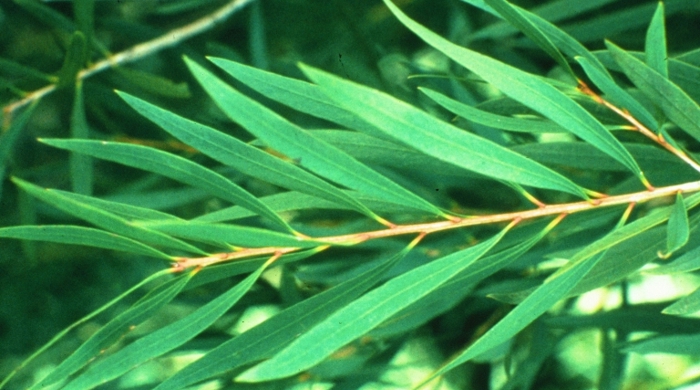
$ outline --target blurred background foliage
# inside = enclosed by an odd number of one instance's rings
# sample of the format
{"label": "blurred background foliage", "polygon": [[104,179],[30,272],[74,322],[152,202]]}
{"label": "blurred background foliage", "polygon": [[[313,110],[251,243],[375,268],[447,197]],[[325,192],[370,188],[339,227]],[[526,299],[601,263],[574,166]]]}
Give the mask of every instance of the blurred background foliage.
{"label": "blurred background foliage", "polygon": [[[143,0],[65,1],[5,0],[0,3],[0,100],[4,106],[0,158],[0,226],[53,223],[77,223],[74,219],[19,192],[7,178],[16,176],[45,187],[59,188],[165,211],[188,218],[223,207],[204,192],[177,185],[168,179],[111,163],[77,158],[36,142],[40,137],[75,137],[118,140],[149,145],[183,155],[210,166],[216,166],[187,147],[168,138],[165,133],[130,109],[112,91],[123,90],[189,118],[250,140],[250,136],[227,121],[188,73],[181,59],[184,54],[205,65],[204,56],[225,57],[288,76],[302,77],[295,64],[300,61],[391,93],[450,119],[416,92],[417,85],[439,86],[450,80],[434,77],[407,78],[419,74],[462,77],[444,56],[428,47],[395,20],[379,0],[256,0],[203,33],[147,56],[76,81],[78,70],[211,14],[228,1],[214,0]],[[0,249],[0,376],[14,368],[22,359],[68,325],[166,264],[108,251],[55,244],[1,240]],[[553,61],[520,34],[492,16],[454,0],[396,0],[397,4],[432,30],[453,40],[532,73],[558,75]],[[646,29],[657,2],[636,0],[590,0],[586,12],[566,14],[568,0],[551,1],[521,0],[512,2],[535,11],[558,24],[591,49],[604,49],[603,39],[610,39],[629,50],[643,50]],[[468,341],[477,327],[499,317],[500,303],[484,298],[461,305],[429,323],[428,341],[411,348],[436,348],[447,355]],[[699,0],[674,0],[666,2],[668,44],[671,55],[700,47]],[[552,362],[531,380],[535,388],[588,388],[590,381],[580,353],[563,346],[560,360]],[[507,191],[466,189],[457,185],[447,185],[447,194],[457,207],[507,211],[519,205],[510,203]],[[78,345],[100,324],[101,319],[86,324],[38,362],[37,367],[55,362]],[[175,315],[214,294],[222,285],[200,289],[169,306],[164,316]],[[498,94],[479,82],[466,81],[462,99],[474,105]],[[258,196],[277,193],[277,187],[226,170],[226,174]],[[325,128],[327,124],[256,96],[287,118],[308,127]],[[271,285],[245,298],[240,307],[251,307],[280,301]],[[487,388],[492,380],[487,365],[476,365],[471,379],[473,388]],[[329,282],[329,275],[311,267],[296,276],[309,281],[309,287]],[[17,110],[12,104],[53,83],[57,90]],[[309,228],[333,226],[334,214],[311,215]],[[639,383],[662,383],[650,379],[673,374],[654,369],[639,373]],[[616,183],[618,178],[608,172],[589,173],[588,181]],[[600,335],[581,332],[575,336],[589,343]],[[474,128],[482,136],[505,142],[482,128]],[[534,328],[528,337],[543,337]],[[230,79],[226,79],[247,92],[255,94]]]}

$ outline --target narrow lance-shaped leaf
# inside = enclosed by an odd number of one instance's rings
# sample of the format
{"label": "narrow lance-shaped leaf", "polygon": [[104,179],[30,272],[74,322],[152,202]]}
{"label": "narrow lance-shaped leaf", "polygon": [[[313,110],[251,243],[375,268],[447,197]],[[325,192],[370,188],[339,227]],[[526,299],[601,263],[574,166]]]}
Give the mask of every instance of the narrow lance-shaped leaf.
{"label": "narrow lance-shaped leaf", "polygon": [[197,241],[208,242],[223,242],[233,245],[248,247],[263,247],[267,246],[288,247],[312,247],[322,245],[324,243],[316,241],[293,236],[258,228],[243,226],[239,226],[228,224],[211,224],[200,222],[157,221],[155,222],[145,222],[138,225],[147,227],[150,229],[185,238]]}
{"label": "narrow lance-shaped leaf", "polygon": [[533,41],[551,57],[575,80],[576,76],[566,60],[557,48],[543,32],[530,20],[508,2],[504,0],[484,0],[490,6],[509,22]]}
{"label": "narrow lance-shaped leaf", "polygon": [[277,214],[247,191],[221,175],[209,169],[184,158],[152,148],[133,144],[102,141],[41,139],[43,143],[56,147],[138,168],[159,174],[205,190],[218,197],[247,208],[275,223],[275,225],[287,231],[294,232],[292,228]]}
{"label": "narrow lance-shaped leaf", "polygon": [[203,87],[222,110],[234,121],[241,125],[269,146],[298,161],[300,165],[328,179],[352,189],[389,200],[393,202],[434,214],[443,215],[441,210],[338,149],[316,138],[310,133],[298,127],[267,108],[237,91],[194,62],[187,60],[188,66]]}
{"label": "narrow lance-shaped leaf", "polygon": [[171,274],[171,270],[167,269],[158,272],[146,278],[134,286],[94,311],[70,325],[54,336],[50,341],[45,344],[26,359],[14,370],[0,382],[0,388],[9,383],[16,373],[36,358],[61,339],[72,330],[95,317],[114,305],[135,291],[163,276]]}
{"label": "narrow lance-shaped leaf", "polygon": [[576,59],[582,67],[584,71],[594,84],[606,95],[605,97],[618,106],[629,111],[632,115],[648,128],[654,131],[658,130],[658,123],[651,113],[625,90],[616,84],[609,74],[603,72],[585,57],[576,57]]}
{"label": "narrow lance-shaped leaf", "polygon": [[621,144],[602,124],[583,108],[564,94],[534,76],[488,57],[454,44],[443,38],[407,17],[401,10],[388,0],[384,0],[385,4],[389,7],[394,15],[406,26],[429,44],[496,87],[505,94],[547,117],[617,160],[623,164],[646,184],[646,179],[637,164],[629,153]]}
{"label": "narrow lance-shaped leaf", "polygon": [[135,326],[148,319],[177,295],[190,280],[193,274],[189,273],[176,279],[165,283],[153,290],[145,297],[128,309],[106,324],[96,332],[47,376],[42,380],[36,383],[30,390],[39,389],[54,383],[62,381],[88,363]]}
{"label": "narrow lance-shaped leaf", "polygon": [[494,128],[499,129],[517,132],[536,133],[557,133],[567,131],[560,126],[552,122],[547,121],[517,118],[490,113],[457,101],[430,89],[419,87],[419,90],[425,94],[441,106],[459,116],[469,121]]}
{"label": "narrow lance-shaped leaf", "polygon": [[[70,163],[72,187],[74,192],[85,195],[91,195],[93,183],[93,166],[91,157],[83,155],[72,154],[70,157]],[[75,86],[73,106],[71,114],[71,138],[80,139],[85,139],[90,137],[90,132],[85,113],[85,105],[82,80],[78,80]]]}
{"label": "narrow lance-shaped leaf", "polygon": [[351,302],[361,294],[380,281],[387,271],[403,259],[414,245],[409,245],[405,249],[383,261],[377,266],[332,288],[328,289],[285,310],[275,316],[211,350],[202,357],[159,385],[156,389],[172,390],[181,388],[230,370],[258,360],[270,357],[294,340],[301,333]]}
{"label": "narrow lance-shaped leaf", "polygon": [[355,110],[357,114],[389,135],[412,147],[443,161],[497,179],[514,182],[535,187],[558,190],[585,197],[584,190],[563,176],[546,167],[494,143],[459,129],[434,117],[427,113],[381,92],[339,78],[330,74],[302,65],[302,70],[334,100],[349,109]]}
{"label": "narrow lance-shaped leaf", "polygon": [[360,131],[375,136],[383,136],[383,133],[379,131],[373,126],[364,121],[351,112],[338,105],[324,94],[318,86],[308,82],[283,76],[221,58],[208,58],[214,63],[230,75],[266,97],[275,100],[296,110],[346,127],[350,129]]}
{"label": "narrow lance-shaped leaf", "polygon": [[173,238],[162,233],[133,225],[127,221],[113,214],[90,205],[85,204],[68,197],[62,195],[60,192],[42,188],[14,177],[13,182],[29,194],[64,211],[79,218],[83,219],[97,226],[134,239],[156,245],[158,245],[191,253],[206,254],[202,250],[184,242]]}
{"label": "narrow lance-shaped leaf", "polygon": [[668,79],[668,57],[666,43],[666,36],[664,16],[664,3],[659,1],[658,5],[646,34],[645,48],[646,62],[649,67],[655,70],[664,77]]}
{"label": "narrow lance-shaped leaf", "polygon": [[211,157],[246,174],[277,185],[348,206],[352,209],[376,219],[376,214],[361,203],[344,193],[339,189],[311,174],[293,165],[276,158],[237,139],[214,129],[183,118],[123,92],[117,92],[125,101],[137,111],[175,137]]}
{"label": "narrow lance-shaped leaf", "polygon": [[86,227],[58,225],[50,225],[48,226],[17,226],[0,228],[0,237],[61,243],[65,244],[82,245],[133,253],[148,256],[169,260],[173,258],[162,252],[136,241],[113,233],[109,233],[104,231]]}
{"label": "narrow lance-shaped leaf", "polygon": [[200,307],[194,312],[179,320],[139,339],[120,350],[93,365],[86,371],[66,385],[62,390],[88,390],[117,377],[129,371],[137,365],[157,357],[174,349],[195,337],[209,326],[233,306],[252,286],[269,264],[268,262],[236,285],[210,302]]}
{"label": "narrow lance-shaped leaf", "polygon": [[321,362],[339,348],[368,332],[402,309],[417,301],[442,285],[477,260],[487,252],[504,236],[511,226],[511,225],[490,239],[466,249],[414,269],[394,278],[349,304],[303,334],[288,346],[271,358],[239,375],[236,380],[246,382],[257,382],[287,377],[301,372]]}
{"label": "narrow lance-shaped leaf", "polygon": [[689,236],[689,224],[688,217],[682,194],[678,193],[676,199],[673,209],[669,218],[667,229],[667,251],[663,256],[666,258],[672,255],[672,253],[684,246],[688,242]]}
{"label": "narrow lance-shaped leaf", "polygon": [[614,59],[620,66],[628,78],[646,95],[661,108],[668,118],[694,138],[700,141],[700,106],[678,86],[625,51],[612,43],[606,41],[606,45]]}

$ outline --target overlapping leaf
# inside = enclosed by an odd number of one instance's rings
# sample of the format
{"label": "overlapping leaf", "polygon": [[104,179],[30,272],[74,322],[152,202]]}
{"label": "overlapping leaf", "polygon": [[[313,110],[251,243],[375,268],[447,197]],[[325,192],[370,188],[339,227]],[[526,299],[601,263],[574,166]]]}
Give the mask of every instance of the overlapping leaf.
{"label": "overlapping leaf", "polygon": [[700,106],[687,95],[681,88],[622,49],[610,42],[606,42],[609,51],[615,60],[634,84],[652,100],[659,105],[668,118],[694,138],[700,141]]}
{"label": "overlapping leaf", "polygon": [[498,179],[541,188],[555,189],[585,197],[583,189],[561,175],[545,167],[492,142],[463,131],[395,98],[378,91],[343,80],[335,76],[307,67],[303,67],[304,72],[315,82],[322,87],[327,94],[339,104],[356,111],[357,115],[375,125],[387,134],[410,146],[445,162]]}
{"label": "overlapping leaf", "polygon": [[277,114],[235,90],[206,70],[192,61],[188,61],[188,65],[197,79],[218,105],[230,118],[240,124],[269,146],[298,161],[300,165],[320,175],[349,188],[401,204],[408,207],[425,211],[434,214],[443,214],[438,208],[346,154],[342,151],[314,137],[308,132],[287,121]]}
{"label": "overlapping leaf", "polygon": [[352,209],[372,217],[376,217],[374,213],[362,204],[335,187],[313,175],[291,164],[287,163],[226,134],[195,122],[186,119],[127,94],[120,92],[120,96],[137,111],[183,142],[199,150],[209,156],[244,173],[283,187],[319,197],[334,202],[347,205]]}
{"label": "overlapping leaf", "polygon": [[52,146],[138,168],[160,174],[203,189],[216,196],[247,208],[266,218],[285,230],[294,231],[281,217],[258,200],[254,195],[217,173],[191,161],[175,155],[152,148],[139,145],[101,141],[75,140],[41,139],[42,142]]}
{"label": "overlapping leaf", "polygon": [[367,271],[334,287],[301,302],[283,311],[272,318],[208,352],[207,354],[159,385],[156,389],[178,389],[238,367],[272,356],[293,340],[300,334],[351,302],[365,291],[381,280],[385,273],[406,255],[412,246],[408,246],[400,252]]}
{"label": "overlapping leaf", "polygon": [[407,17],[401,10],[388,0],[383,0],[401,22],[429,44],[496,87],[505,94],[538,112],[595,146],[620,162],[636,175],[645,182],[643,174],[634,160],[626,149],[610,133],[605,127],[579,105],[562,93],[534,76],[488,57],[459,46],[448,41]]}
{"label": "overlapping leaf", "polygon": [[154,245],[166,247],[192,253],[206,254],[203,251],[191,245],[156,231],[141,227],[135,226],[128,221],[116,215],[91,205],[76,200],[57,191],[49,189],[43,189],[32,184],[16,178],[12,180],[21,188],[33,196],[79,218],[83,219],[101,228],[112,231],[118,234]]}
{"label": "overlapping leaf", "polygon": [[497,235],[486,241],[414,269],[394,278],[331,315],[295,340],[272,358],[244,372],[236,380],[247,382],[256,382],[291,376],[311,367],[320,362],[344,345],[366,333],[397,312],[430,293],[477,260],[492,248],[505,234],[510,229],[506,228]]}
{"label": "overlapping leaf", "polygon": [[192,339],[208,327],[231,307],[249,290],[265,269],[268,264],[267,263],[230,289],[185,317],[145,336],[91,366],[83,373],[63,387],[64,390],[88,390],[117,377],[127,372],[137,365],[159,356],[172,350]]}

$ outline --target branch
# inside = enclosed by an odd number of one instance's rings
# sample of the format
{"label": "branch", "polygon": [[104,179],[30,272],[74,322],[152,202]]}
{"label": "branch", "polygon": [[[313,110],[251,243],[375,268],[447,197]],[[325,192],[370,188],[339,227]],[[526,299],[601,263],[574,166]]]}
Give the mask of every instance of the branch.
{"label": "branch", "polygon": [[[469,217],[464,219],[417,224],[401,225],[386,229],[335,236],[322,237],[310,239],[329,245],[339,245],[344,246],[355,245],[372,239],[410,234],[428,234],[440,231],[472,226],[539,218],[544,216],[565,215],[602,207],[636,204],[663,197],[675,195],[679,193],[688,193],[700,191],[700,181],[686,183],[633,193],[607,197],[600,199],[553,205],[547,205],[536,209],[516,212]],[[203,267],[221,262],[277,253],[285,254],[302,249],[295,247],[265,247],[263,248],[248,248],[233,252],[220,253],[210,256],[198,258],[178,258],[173,265],[172,272],[179,272],[191,267]]]}
{"label": "branch", "polygon": [[[176,45],[187,39],[211,29],[253,0],[233,0],[215,11],[187,25],[172,30],[153,40],[138,44],[126,50],[108,57],[80,71],[77,75],[78,80],[86,79],[102,71],[135,61]],[[57,84],[51,84],[29,93],[23,99],[7,105],[3,109],[5,120],[10,121],[15,111],[57,90]]]}

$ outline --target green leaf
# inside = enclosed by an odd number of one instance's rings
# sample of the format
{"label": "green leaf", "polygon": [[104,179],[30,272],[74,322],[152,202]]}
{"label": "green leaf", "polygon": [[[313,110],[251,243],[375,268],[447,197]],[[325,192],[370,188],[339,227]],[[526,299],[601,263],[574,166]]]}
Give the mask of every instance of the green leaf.
{"label": "green leaf", "polygon": [[107,200],[89,196],[86,196],[54,189],[52,191],[77,202],[91,206],[115,214],[132,222],[145,221],[184,221],[184,220],[170,214],[151,209]]}
{"label": "green leaf", "polygon": [[382,137],[383,133],[354,114],[328,98],[318,86],[308,82],[287,77],[268,72],[225,59],[215,58],[208,59],[232,76],[266,97],[286,105],[296,110],[343,126],[350,129],[359,131],[376,136]]}
{"label": "green leaf", "polygon": [[0,58],[0,72],[8,75],[25,78],[31,78],[51,83],[55,83],[57,80],[55,76],[50,75],[32,67],[4,58]]}
{"label": "green leaf", "polygon": [[668,264],[665,264],[655,268],[645,270],[644,273],[656,275],[675,274],[686,273],[700,269],[700,247],[697,247],[692,250],[682,255]]}
{"label": "green leaf", "polygon": [[78,29],[84,34],[89,48],[93,39],[94,27],[94,4],[95,0],[73,0],[73,12]]}
{"label": "green leaf", "polygon": [[700,335],[695,334],[691,335],[675,335],[654,337],[650,339],[635,342],[623,349],[624,352],[630,352],[642,354],[659,353],[686,355],[696,356],[700,347]]}
{"label": "green leaf", "polygon": [[233,306],[253,285],[269,264],[265,262],[263,266],[230,289],[188,315],[135,341],[114,354],[108,356],[91,366],[82,374],[67,384],[62,390],[87,390],[120,376],[140,364],[169,352],[192,339],[207,328]]}
{"label": "green leaf", "polygon": [[9,128],[0,135],[0,199],[2,196],[2,183],[4,182],[6,169],[9,162],[15,149],[16,144],[38,105],[38,100],[36,100],[23,111],[18,117],[14,119]]}
{"label": "green leaf", "polygon": [[646,64],[664,77],[668,79],[668,55],[666,45],[666,36],[664,16],[664,3],[659,1],[658,5],[646,34],[645,52],[646,56]]}
{"label": "green leaf", "polygon": [[643,174],[627,150],[611,134],[605,127],[583,108],[561,92],[532,75],[480,54],[454,44],[448,41],[412,20],[404,14],[392,3],[388,0],[383,0],[401,22],[429,44],[496,87],[508,96],[535,110],[603,151],[623,164],[641,180],[646,183]]}
{"label": "green leaf", "polygon": [[282,229],[291,232],[295,232],[280,216],[266,206],[250,193],[221,175],[209,169],[184,158],[152,148],[134,144],[99,141],[77,140],[39,139],[44,143],[52,146],[134,167],[156,173],[202,189],[220,198],[245,207],[266,218]]}
{"label": "green leaf", "polygon": [[574,79],[576,79],[575,74],[564,57],[550,40],[531,20],[521,13],[513,6],[505,0],[486,0],[484,1],[520,31],[526,35],[551,57]]}
{"label": "green leaf", "polygon": [[117,67],[116,71],[119,76],[119,82],[123,80],[139,88],[144,91],[155,95],[173,98],[184,99],[191,97],[188,85],[184,82],[177,83],[167,78],[140,70],[122,67]]}
{"label": "green leaf", "polygon": [[584,190],[563,176],[545,167],[492,142],[466,132],[437,119],[425,112],[378,91],[346,81],[318,70],[303,66],[303,70],[310,78],[324,89],[328,96],[350,109],[356,110],[357,114],[389,135],[412,147],[443,161],[494,178],[542,188],[554,189],[585,197]]}
{"label": "green leaf", "polygon": [[12,178],[13,182],[18,186],[33,196],[62,210],[67,213],[89,222],[97,226],[102,228],[130,238],[155,245],[162,246],[190,253],[206,254],[205,252],[191,245],[156,231],[133,225],[129,221],[94,206],[83,203],[69,197],[62,195],[60,192],[49,189],[43,189],[30,183],[24,181],[17,178]]}
{"label": "green leaf", "polygon": [[296,339],[288,346],[268,360],[249,369],[237,377],[236,381],[249,382],[257,382],[285,377],[297,374],[319,363],[341,347],[376,327],[397,312],[415,302],[437,288],[472,264],[492,248],[509,230],[510,226],[490,239],[466,249],[414,269],[394,278],[337,311]]}
{"label": "green leaf", "polygon": [[376,266],[334,287],[324,291],[285,310],[275,316],[211,350],[202,357],[159,385],[155,389],[178,389],[250,363],[272,356],[296,338],[298,334],[302,333],[353,301],[364,292],[380,281],[391,268],[404,258],[412,246],[408,246],[403,250],[383,261]]}
{"label": "green leaf", "polygon": [[75,226],[55,225],[48,226],[17,226],[0,228],[0,237],[61,243],[66,244],[82,245],[132,253],[169,260],[173,260],[171,256],[134,240],[115,234],[91,228]]}
{"label": "green leaf", "polygon": [[[72,154],[70,158],[71,182],[73,191],[80,194],[87,195],[91,195],[93,187],[93,168],[92,159],[88,156]],[[78,139],[90,138],[90,129],[85,114],[85,103],[83,93],[83,84],[81,80],[78,80],[75,88],[73,105],[71,115],[71,137]]]}
{"label": "green leaf", "polygon": [[310,133],[287,121],[277,114],[235,90],[194,62],[187,60],[188,66],[203,87],[222,110],[234,121],[241,125],[267,145],[298,161],[300,165],[335,182],[355,190],[412,208],[439,215],[445,215],[438,208],[346,154],[342,151],[316,138]]}
{"label": "green leaf", "polygon": [[374,218],[375,214],[365,206],[335,187],[299,168],[272,156],[222,132],[178,116],[144,101],[122,92],[117,92],[125,101],[137,111],[175,137],[205,154],[244,173],[276,185],[349,206],[352,209]]}
{"label": "green leaf", "polygon": [[576,262],[572,258],[571,265],[565,272],[559,273],[553,278],[549,278],[522,302],[511,311],[501,320],[465,350],[452,358],[429,377],[423,383],[456,367],[502,344],[507,341],[548,310],[557,302],[566,297],[570,290],[589,272],[602,256],[595,255]]}
{"label": "green leaf", "polygon": [[61,87],[73,86],[76,82],[78,73],[84,66],[86,62],[88,49],[86,38],[84,34],[79,31],[74,32],[64,59],[63,65],[57,75],[59,79],[57,85]]}
{"label": "green leaf", "polygon": [[659,130],[659,124],[651,113],[625,90],[616,84],[607,72],[604,73],[587,58],[581,57],[576,57],[576,59],[582,67],[584,71],[591,80],[606,96],[606,98],[620,108],[628,110],[634,118],[638,120],[648,128],[655,132]]}
{"label": "green leaf", "polygon": [[44,23],[54,28],[68,32],[73,32],[76,28],[74,23],[68,18],[61,13],[42,3],[34,0],[15,0],[13,1],[26,11]]}
{"label": "green leaf", "polygon": [[638,88],[661,108],[668,118],[694,138],[700,141],[700,107],[678,86],[625,51],[613,44],[606,41],[607,47],[615,60],[623,70],[625,74]]}
{"label": "green leaf", "polygon": [[567,131],[555,123],[545,121],[511,117],[490,113],[468,105],[461,103],[433,90],[419,87],[418,89],[444,108],[469,121],[494,128],[499,129],[517,132],[532,133],[559,133]]}
{"label": "green leaf", "polygon": [[65,380],[72,374],[90,362],[127,333],[131,331],[138,325],[148,319],[175,297],[191,279],[193,274],[189,273],[167,282],[157,287],[131,307],[103,326],[87,340],[74,352],[64,360],[43,379],[35,384],[31,389],[38,389],[43,388],[51,384]]}
{"label": "green leaf", "polygon": [[14,375],[53,345],[57,343],[61,339],[72,330],[80,325],[85,323],[122,300],[133,292],[146,285],[165,275],[169,275],[173,272],[169,269],[165,269],[147,277],[136,285],[126,291],[99,308],[75,322],[57,334],[49,341],[23,361],[19,366],[0,382],[0,389],[11,380]]}
{"label": "green leaf", "polygon": [[667,250],[663,257],[669,257],[674,252],[681,248],[688,242],[689,236],[689,226],[688,217],[682,194],[678,192],[672,213],[669,218],[667,229]]}
{"label": "green leaf", "polygon": [[662,313],[670,315],[679,315],[677,316],[688,315],[700,311],[700,288],[694,291],[671,305],[670,305],[663,310]]}
{"label": "green leaf", "polygon": [[139,226],[171,235],[202,242],[221,242],[233,245],[248,247],[264,247],[268,246],[289,247],[312,247],[323,245],[323,242],[317,241],[257,228],[224,224],[211,224],[199,222],[173,222],[167,221],[157,222],[142,222]]}

